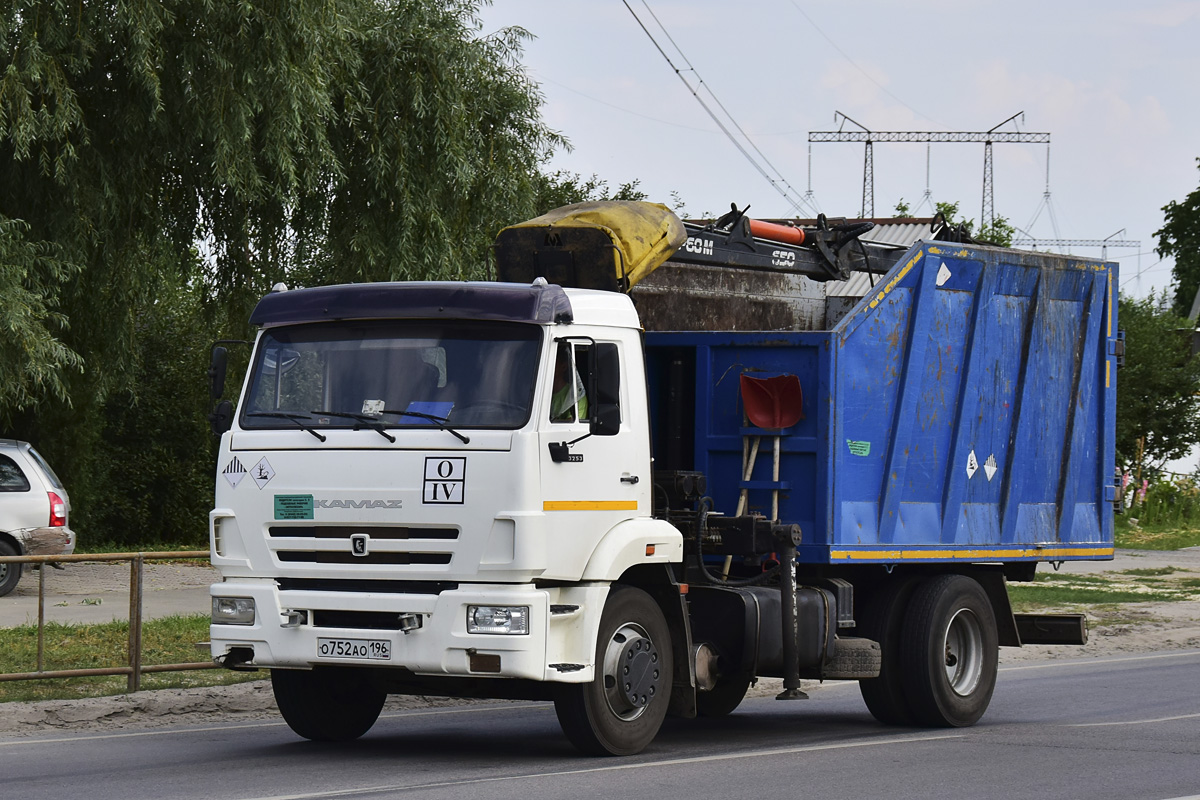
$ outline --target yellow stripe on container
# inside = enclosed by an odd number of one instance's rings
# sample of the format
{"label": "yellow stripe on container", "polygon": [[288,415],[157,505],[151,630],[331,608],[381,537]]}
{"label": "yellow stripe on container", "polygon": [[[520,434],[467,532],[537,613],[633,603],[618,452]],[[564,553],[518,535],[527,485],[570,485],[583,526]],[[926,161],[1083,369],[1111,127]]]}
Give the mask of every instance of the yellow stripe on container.
{"label": "yellow stripe on container", "polygon": [[543,511],[582,511],[594,510],[617,511],[631,510],[636,512],[639,503],[635,500],[623,501],[543,501]]}
{"label": "yellow stripe on container", "polygon": [[1115,547],[1099,547],[1097,548],[1029,548],[938,550],[831,550],[830,557],[834,560],[902,560],[913,559],[968,560],[1027,558],[1033,557],[1050,560],[1070,557],[1101,557],[1114,555]]}

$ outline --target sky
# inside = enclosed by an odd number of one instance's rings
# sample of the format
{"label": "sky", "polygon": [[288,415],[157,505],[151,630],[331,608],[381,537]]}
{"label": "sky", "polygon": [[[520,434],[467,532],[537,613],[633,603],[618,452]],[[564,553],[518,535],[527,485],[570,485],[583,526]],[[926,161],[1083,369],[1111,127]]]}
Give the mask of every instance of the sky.
{"label": "sky", "polygon": [[[698,217],[748,205],[753,218],[795,217],[798,213],[777,187],[800,199],[808,192],[826,215],[857,217],[862,210],[864,145],[856,143],[813,143],[809,168],[809,131],[839,130],[838,111],[873,131],[987,131],[1020,111],[1024,114],[998,130],[1051,133],[1051,144],[994,144],[994,210],[1034,238],[1138,240],[1141,247],[1110,247],[1106,257],[1119,262],[1122,291],[1140,297],[1171,285],[1171,261],[1154,253],[1166,203],[1183,199],[1200,184],[1200,0],[986,2],[971,0],[845,0],[818,4],[809,0],[690,0],[534,0],[496,0],[482,11],[483,33],[517,25],[530,33],[521,62],[544,94],[543,119],[572,143],[554,155],[547,168],[600,177],[612,187],[635,179],[651,200],[673,205],[673,192],[683,203],[683,216]],[[890,217],[901,199],[926,216],[926,144],[874,144],[874,215]],[[933,201],[959,202],[961,216],[978,221],[981,215],[984,144],[934,144],[929,152],[928,188]],[[693,88],[772,179],[771,183],[740,151],[693,95]],[[1075,247],[1078,255],[1099,258],[1100,248]]]}

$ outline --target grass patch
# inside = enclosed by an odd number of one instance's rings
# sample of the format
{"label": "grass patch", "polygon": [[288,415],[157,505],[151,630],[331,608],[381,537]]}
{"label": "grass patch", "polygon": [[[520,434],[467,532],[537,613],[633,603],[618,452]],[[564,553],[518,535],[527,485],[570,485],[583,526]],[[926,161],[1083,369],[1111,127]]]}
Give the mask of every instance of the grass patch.
{"label": "grass patch", "polygon": [[[118,667],[127,665],[128,621],[86,625],[45,624],[43,669],[58,670]],[[206,615],[170,616],[143,623],[142,665],[202,662],[209,659],[208,650],[195,647],[197,643],[208,641],[210,618]],[[127,676],[117,676],[13,681],[0,683],[0,702],[83,698],[120,694],[126,692]],[[0,629],[0,673],[33,672],[37,663],[37,629],[34,624]],[[265,673],[237,673],[225,670],[201,670],[184,672],[144,674],[140,682],[143,689],[182,688],[200,686],[225,685],[264,678]]]}
{"label": "grass patch", "polygon": [[107,554],[135,552],[168,552],[206,550],[210,547],[208,540],[204,540],[196,544],[180,543],[146,542],[134,544],[124,543],[117,544],[109,542],[80,541],[75,552],[81,554]]}
{"label": "grass patch", "polygon": [[1037,583],[1047,582],[1052,583],[1070,583],[1074,585],[1086,585],[1093,584],[1099,586],[1106,586],[1112,581],[1100,575],[1053,572],[1036,573],[1034,580]]}
{"label": "grass patch", "polygon": [[1179,568],[1168,566],[1169,567],[1151,568],[1137,568],[1124,570],[1119,574],[1134,576],[1153,577],[1164,576],[1183,571]]}
{"label": "grass patch", "polygon": [[1009,595],[1015,611],[1025,611],[1052,606],[1087,605],[1103,603],[1158,602],[1187,600],[1191,598],[1182,593],[1165,590],[1150,590],[1146,587],[1123,589],[1106,587],[1065,585],[1051,586],[1040,586],[1036,585],[1009,585]]}
{"label": "grass patch", "polygon": [[1139,527],[1130,526],[1129,518],[1135,513],[1131,512],[1117,518],[1115,529],[1115,543],[1117,548],[1155,550],[1175,550],[1187,547],[1200,546],[1200,529],[1176,525],[1166,524],[1162,525],[1144,524]]}
{"label": "grass patch", "polygon": [[1015,611],[1022,612],[1059,607],[1076,608],[1086,606],[1091,611],[1117,604],[1149,602],[1174,602],[1200,599],[1200,578],[1171,578],[1165,577],[1183,570],[1167,567],[1128,570],[1116,575],[1097,575],[1054,573],[1037,574],[1032,583],[1014,583],[1008,585],[1009,597]]}

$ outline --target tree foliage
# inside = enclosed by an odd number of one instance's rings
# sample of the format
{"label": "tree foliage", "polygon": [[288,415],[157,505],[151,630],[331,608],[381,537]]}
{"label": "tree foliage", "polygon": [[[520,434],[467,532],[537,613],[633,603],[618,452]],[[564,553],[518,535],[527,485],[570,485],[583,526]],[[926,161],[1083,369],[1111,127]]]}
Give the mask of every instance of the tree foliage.
{"label": "tree foliage", "polygon": [[[563,140],[539,119],[540,94],[518,65],[524,30],[481,34],[477,0],[253,0],[231,3],[208,0],[13,0],[0,11],[0,347],[0,433],[36,441],[67,480],[76,509],[74,524],[92,535],[119,541],[127,530],[147,539],[169,540],[183,527],[203,530],[204,514],[193,520],[197,496],[206,503],[212,480],[209,446],[203,446],[203,364],[208,342],[221,337],[245,338],[249,308],[272,284],[482,277],[491,241],[501,226],[534,216],[546,182],[538,168]],[[141,497],[174,498],[170,525]],[[184,495],[147,481],[152,474],[166,476]]]}
{"label": "tree foliage", "polygon": [[[1174,311],[1181,316],[1188,316],[1200,285],[1200,188],[1196,188],[1181,202],[1172,201],[1163,207],[1164,224],[1155,234],[1158,238],[1157,253],[1163,258],[1174,257],[1173,276],[1175,280]],[[1196,161],[1200,168],[1200,157]]]}
{"label": "tree foliage", "polygon": [[[524,33],[513,28],[485,38],[477,32],[477,0],[370,0],[213,3],[208,0],[104,0],[90,3],[17,1],[0,24],[0,56],[6,60],[0,80],[0,218],[24,222],[24,246],[51,245],[76,278],[42,315],[43,324],[86,363],[89,389],[105,392],[129,369],[136,314],[170,278],[200,282],[209,300],[242,310],[278,279],[306,282],[478,276],[491,238],[501,225],[531,213],[538,165],[558,139],[538,118],[540,96],[516,63]],[[59,381],[69,381],[71,358],[64,353],[55,364]],[[53,264],[39,263],[33,279],[53,277]],[[192,257],[197,242],[203,243],[205,261]]]}
{"label": "tree foliage", "polygon": [[1118,317],[1126,333],[1126,362],[1119,375],[1116,432],[1118,463],[1124,467],[1160,467],[1168,461],[1184,456],[1192,446],[1200,442],[1200,403],[1196,394],[1200,379],[1200,359],[1192,356],[1188,321],[1163,308],[1165,296],[1138,300],[1121,297]]}
{"label": "tree foliage", "polygon": [[[935,202],[935,216],[940,213],[949,225],[962,227],[966,234],[983,243],[1004,247],[1010,247],[1016,230],[1006,217],[998,216],[990,223],[979,228],[978,233],[974,232],[975,223],[973,219],[967,220],[959,218],[960,202]],[[893,216],[900,218],[910,217],[912,210],[911,205],[902,198],[896,203]]]}
{"label": "tree foliage", "polygon": [[607,182],[594,174],[587,178],[579,174],[560,170],[547,174],[538,174],[536,182],[537,191],[535,204],[539,215],[555,208],[576,203],[607,200],[635,201],[646,200],[648,196],[637,188],[640,182],[636,179],[626,183],[619,184],[616,190],[610,190]]}

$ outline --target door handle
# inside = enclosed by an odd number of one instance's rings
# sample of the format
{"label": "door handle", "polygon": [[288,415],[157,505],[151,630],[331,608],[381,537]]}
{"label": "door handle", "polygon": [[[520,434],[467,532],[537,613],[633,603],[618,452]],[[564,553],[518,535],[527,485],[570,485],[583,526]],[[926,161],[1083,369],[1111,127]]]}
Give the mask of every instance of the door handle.
{"label": "door handle", "polygon": [[627,483],[633,485],[639,483],[639,477],[635,475],[631,476],[629,475],[620,477],[620,482]]}

